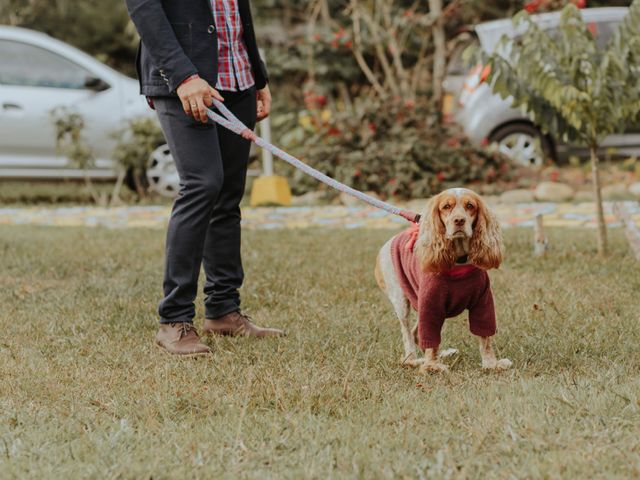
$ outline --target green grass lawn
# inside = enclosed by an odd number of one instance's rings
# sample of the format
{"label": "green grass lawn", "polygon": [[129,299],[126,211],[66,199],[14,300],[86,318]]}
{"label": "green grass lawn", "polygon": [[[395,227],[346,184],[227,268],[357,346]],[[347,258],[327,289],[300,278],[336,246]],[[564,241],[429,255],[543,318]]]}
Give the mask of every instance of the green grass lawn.
{"label": "green grass lawn", "polygon": [[[164,235],[161,231],[0,227],[0,478],[631,478],[640,476],[640,320],[638,312],[640,269],[628,251],[621,231],[611,231],[612,254],[606,260],[596,259],[594,231],[551,230],[552,251],[544,260],[531,260],[531,231],[515,230],[506,232],[507,257],[502,269],[491,274],[498,315],[497,352],[513,360],[516,368],[502,374],[481,372],[477,348],[463,317],[446,321],[443,347],[459,348],[448,375],[422,375],[399,365],[402,352],[399,325],[372,276],[376,251],[392,233],[383,231],[247,231],[244,246],[247,281],[243,292],[245,308],[261,323],[285,328],[290,335],[280,340],[215,339],[213,356],[197,359],[173,358],[154,346],[156,304],[160,295]],[[196,325],[202,322],[201,305]]]}

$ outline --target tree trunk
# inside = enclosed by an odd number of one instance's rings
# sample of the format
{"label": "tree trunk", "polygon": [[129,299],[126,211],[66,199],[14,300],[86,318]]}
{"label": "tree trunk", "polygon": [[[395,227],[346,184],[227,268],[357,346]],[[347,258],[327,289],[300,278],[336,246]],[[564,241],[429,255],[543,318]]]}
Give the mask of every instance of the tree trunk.
{"label": "tree trunk", "polygon": [[444,25],[444,21],[442,13],[442,0],[429,0],[429,4],[430,14],[435,21],[433,25],[434,54],[433,67],[433,101],[439,113],[441,111],[443,96],[443,83],[445,75],[446,63],[446,39]]}
{"label": "tree trunk", "polygon": [[597,240],[599,255],[604,256],[607,252],[607,241],[606,226],[604,217],[599,172],[599,160],[597,154],[597,146],[590,146],[590,152],[592,168],[592,179],[596,205],[598,234]]}
{"label": "tree trunk", "polygon": [[96,191],[90,178],[85,169],[84,174],[84,179],[85,185],[95,204],[99,206],[100,206],[100,198],[97,191]]}
{"label": "tree trunk", "polygon": [[534,228],[534,257],[541,257],[545,255],[548,248],[548,240],[544,232],[543,217],[541,214],[535,215]]}
{"label": "tree trunk", "polygon": [[142,199],[146,197],[146,190],[142,182],[140,169],[137,168],[133,170],[132,174],[135,188],[136,192],[138,195],[139,199]]}
{"label": "tree trunk", "polygon": [[111,208],[117,204],[122,203],[120,197],[121,188],[123,184],[124,180],[126,176],[126,171],[124,168],[120,167],[117,179],[114,186],[111,197],[110,204]]}

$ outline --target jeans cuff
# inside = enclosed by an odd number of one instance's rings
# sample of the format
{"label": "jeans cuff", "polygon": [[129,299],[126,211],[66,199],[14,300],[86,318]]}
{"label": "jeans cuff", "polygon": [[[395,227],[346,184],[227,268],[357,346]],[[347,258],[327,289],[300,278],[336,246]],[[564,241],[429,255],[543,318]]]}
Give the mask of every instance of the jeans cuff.
{"label": "jeans cuff", "polygon": [[161,317],[159,323],[162,324],[183,323],[188,323],[193,324],[193,320],[192,318],[184,317],[180,317],[172,319],[169,319]]}
{"label": "jeans cuff", "polygon": [[205,318],[210,320],[217,319],[225,315],[235,311],[239,311],[240,307],[238,303],[232,301],[228,301],[221,304],[216,305],[216,307],[205,307]]}

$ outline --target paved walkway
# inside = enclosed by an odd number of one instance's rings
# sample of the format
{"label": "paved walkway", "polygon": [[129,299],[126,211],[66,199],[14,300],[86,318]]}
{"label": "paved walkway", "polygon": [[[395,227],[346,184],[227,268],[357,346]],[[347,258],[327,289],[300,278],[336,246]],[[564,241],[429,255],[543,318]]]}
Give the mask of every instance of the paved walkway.
{"label": "paved walkway", "polygon": [[[143,227],[148,228],[165,228],[170,212],[170,206],[131,206],[112,208],[78,207],[58,208],[0,208],[0,225],[29,225],[74,226],[118,228]],[[318,227],[341,228],[397,228],[408,223],[404,220],[368,206],[358,207],[330,206],[320,207],[300,207],[248,208],[243,209],[243,226],[248,229],[273,229]],[[595,211],[593,203],[572,204],[566,203],[533,203],[527,204],[497,205],[493,207],[504,227],[532,227],[533,217],[539,213],[544,215],[545,227],[595,227]],[[640,202],[624,202],[636,222],[640,225]],[[611,213],[611,204],[605,203],[606,222],[612,227],[621,225]]]}

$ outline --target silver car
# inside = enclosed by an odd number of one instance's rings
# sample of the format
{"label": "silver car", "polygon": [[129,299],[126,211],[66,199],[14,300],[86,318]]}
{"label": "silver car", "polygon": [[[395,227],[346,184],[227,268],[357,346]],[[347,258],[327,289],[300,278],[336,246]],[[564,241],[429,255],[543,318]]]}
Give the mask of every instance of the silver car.
{"label": "silver car", "polygon": [[[498,149],[520,165],[541,165],[549,158],[558,163],[563,163],[571,154],[581,157],[588,156],[586,149],[578,146],[565,144],[551,133],[544,135],[522,110],[512,108],[511,98],[503,99],[493,92],[485,80],[488,73],[487,67],[477,66],[470,72],[459,94],[455,120],[461,124],[467,136],[476,144],[496,143]],[[597,37],[597,42],[603,45],[611,36],[629,10],[624,7],[606,7],[580,10],[584,20]],[[503,19],[476,25],[475,30],[481,48],[488,53],[492,53],[503,35],[513,38],[522,33],[523,24],[517,30],[510,19]],[[640,125],[628,126],[626,133],[608,136],[602,143],[603,148],[616,155],[632,156],[640,154]],[[559,25],[561,12],[552,12],[531,16],[543,30],[552,30]]]}
{"label": "silver car", "polygon": [[[50,111],[58,107],[65,107],[81,114],[85,120],[85,138],[95,151],[96,157],[95,167],[87,172],[92,178],[112,179],[118,174],[111,156],[115,142],[112,134],[124,127],[129,119],[142,116],[155,116],[139,93],[138,83],[73,47],[42,33],[16,27],[0,26],[0,178],[27,178],[31,179],[76,178],[83,176],[84,172],[69,165],[68,160],[56,151],[56,138]],[[173,196],[178,190],[178,178],[172,158],[166,145],[160,145],[148,161],[147,177],[151,188],[164,195]]]}

